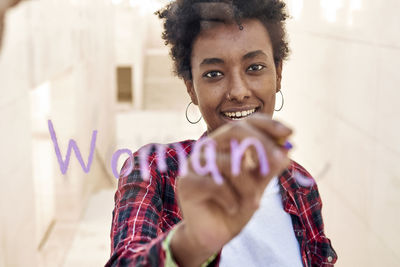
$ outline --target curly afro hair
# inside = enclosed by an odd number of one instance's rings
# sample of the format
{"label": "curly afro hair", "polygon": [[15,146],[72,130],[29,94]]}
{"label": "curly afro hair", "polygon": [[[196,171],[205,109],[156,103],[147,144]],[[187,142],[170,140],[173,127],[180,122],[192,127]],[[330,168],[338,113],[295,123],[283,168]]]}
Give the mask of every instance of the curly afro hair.
{"label": "curly afro hair", "polygon": [[241,22],[242,19],[259,19],[268,30],[272,44],[275,64],[279,64],[288,57],[289,51],[288,43],[286,37],[285,22],[288,17],[285,7],[285,3],[280,0],[176,0],[155,13],[160,19],[164,20],[164,31],[162,35],[166,45],[171,45],[171,49],[170,54],[174,62],[174,71],[177,76],[185,80],[192,80],[191,67],[191,56],[193,43],[200,31],[209,27],[207,23],[214,22],[237,23],[239,28],[242,29]]}

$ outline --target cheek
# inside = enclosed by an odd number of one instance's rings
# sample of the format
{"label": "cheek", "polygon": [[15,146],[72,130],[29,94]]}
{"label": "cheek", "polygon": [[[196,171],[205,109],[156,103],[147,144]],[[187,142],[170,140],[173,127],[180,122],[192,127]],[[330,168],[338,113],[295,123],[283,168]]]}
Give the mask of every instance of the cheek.
{"label": "cheek", "polygon": [[269,76],[255,82],[252,85],[254,89],[254,93],[257,98],[262,101],[263,105],[263,112],[267,114],[272,115],[274,111],[275,105],[276,85],[276,81],[274,77]]}
{"label": "cheek", "polygon": [[199,96],[198,101],[199,99],[199,107],[202,113],[210,114],[211,113],[215,112],[215,111],[220,103],[218,94],[215,93],[210,90],[210,92],[206,93],[206,92],[202,94],[198,95]]}
{"label": "cheek", "polygon": [[265,101],[268,99],[268,100],[272,99],[270,98],[275,95],[277,87],[276,86],[276,81],[274,77],[265,77],[265,78],[257,80],[256,80],[251,84],[251,88],[253,88],[257,95],[259,97]]}
{"label": "cheek", "polygon": [[223,83],[217,83],[211,84],[203,82],[199,83],[197,83],[196,89],[196,93],[198,97],[199,103],[200,106],[205,109],[211,109],[211,108],[215,109],[223,100],[226,94],[224,90],[225,87]]}
{"label": "cheek", "polygon": [[209,127],[214,128],[220,124],[219,119],[218,109],[223,102],[224,98],[224,92],[220,86],[199,86],[196,91],[198,97],[200,113],[201,111],[203,118]]}

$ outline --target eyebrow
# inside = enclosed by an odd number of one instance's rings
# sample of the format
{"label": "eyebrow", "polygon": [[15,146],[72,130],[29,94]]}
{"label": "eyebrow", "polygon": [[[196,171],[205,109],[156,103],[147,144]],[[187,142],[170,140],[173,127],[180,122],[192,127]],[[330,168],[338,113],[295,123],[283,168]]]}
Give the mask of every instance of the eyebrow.
{"label": "eyebrow", "polygon": [[223,60],[219,58],[207,58],[203,60],[200,64],[200,66],[207,65],[220,64],[224,64],[224,60]]}
{"label": "eyebrow", "polygon": [[[223,59],[219,58],[205,58],[200,64],[200,66],[206,65],[223,64],[226,62]],[[248,53],[241,58],[244,60],[251,59],[256,57],[259,56],[263,56],[267,57],[267,55],[261,50],[257,50]]]}
{"label": "eyebrow", "polygon": [[258,56],[263,56],[267,57],[267,55],[261,50],[258,50],[250,52],[243,56],[244,61],[246,59],[250,59],[254,58]]}

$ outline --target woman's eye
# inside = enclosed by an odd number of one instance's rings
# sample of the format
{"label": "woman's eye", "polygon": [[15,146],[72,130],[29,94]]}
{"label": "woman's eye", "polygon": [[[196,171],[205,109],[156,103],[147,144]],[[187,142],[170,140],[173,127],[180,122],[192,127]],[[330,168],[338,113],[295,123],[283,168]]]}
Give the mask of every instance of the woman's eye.
{"label": "woman's eye", "polygon": [[218,71],[212,71],[207,73],[204,75],[204,76],[208,78],[217,78],[223,75],[222,74],[222,73]]}
{"label": "woman's eye", "polygon": [[248,71],[259,71],[265,68],[264,66],[259,64],[254,64],[256,65],[251,65],[248,69]]}

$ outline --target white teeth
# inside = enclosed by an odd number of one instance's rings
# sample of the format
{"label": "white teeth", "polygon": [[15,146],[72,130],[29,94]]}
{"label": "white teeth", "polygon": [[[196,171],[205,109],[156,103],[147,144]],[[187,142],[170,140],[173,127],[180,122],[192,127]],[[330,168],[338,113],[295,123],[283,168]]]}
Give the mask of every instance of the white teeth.
{"label": "white teeth", "polygon": [[252,109],[252,110],[241,111],[233,112],[225,112],[224,115],[234,120],[236,120],[244,118],[252,114],[256,111],[256,109]]}

